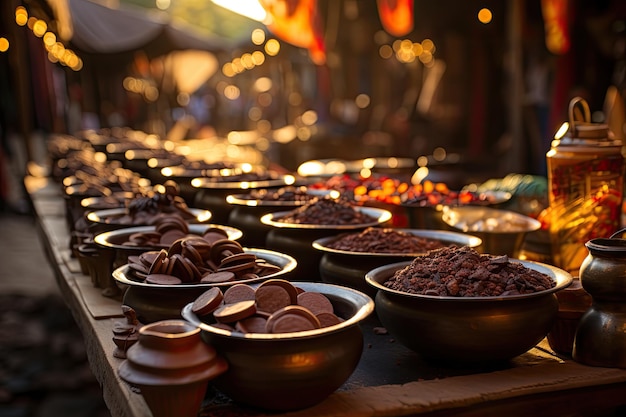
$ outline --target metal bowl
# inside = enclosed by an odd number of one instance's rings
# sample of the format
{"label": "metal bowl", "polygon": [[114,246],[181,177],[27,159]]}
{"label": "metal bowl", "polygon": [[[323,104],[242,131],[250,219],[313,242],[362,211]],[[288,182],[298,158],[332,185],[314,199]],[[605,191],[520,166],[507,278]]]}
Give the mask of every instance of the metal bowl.
{"label": "metal bowl", "polygon": [[210,208],[220,223],[226,223],[233,207],[226,199],[229,195],[245,192],[254,189],[276,189],[295,184],[298,180],[292,175],[279,175],[270,171],[269,173],[262,173],[256,181],[252,175],[250,180],[241,180],[234,176],[231,180],[227,176],[219,177],[199,177],[191,179],[191,185],[196,190],[194,202],[194,206]]}
{"label": "metal bowl", "polygon": [[336,235],[343,232],[361,230],[369,227],[383,225],[393,217],[389,211],[378,208],[356,206],[355,209],[376,219],[375,221],[360,224],[330,225],[303,224],[280,222],[274,219],[286,216],[290,211],[284,211],[266,214],[261,217],[261,223],[271,226],[272,230],[267,233],[266,248],[290,254],[298,260],[298,266],[293,275],[294,279],[300,281],[320,281],[320,263],[323,253],[313,248],[312,243],[316,240],[324,237]]}
{"label": "metal bowl", "polygon": [[539,221],[531,217],[512,211],[480,206],[463,206],[457,207],[445,206],[442,211],[442,221],[452,230],[473,234],[481,238],[483,243],[478,249],[482,252],[497,255],[507,255],[514,258],[518,257],[527,234],[538,230],[542,227]]}
{"label": "metal bowl", "polygon": [[241,241],[244,245],[257,247],[261,247],[265,246],[267,233],[272,229],[272,226],[261,223],[260,219],[263,215],[274,212],[292,209],[307,203],[301,200],[269,200],[253,198],[248,194],[231,194],[226,197],[226,201],[232,208],[229,214],[227,223],[242,230],[244,234]]}
{"label": "metal bowl", "polygon": [[211,283],[180,284],[172,285],[160,285],[136,281],[129,276],[129,265],[123,265],[113,270],[112,275],[117,284],[125,288],[122,302],[134,309],[140,322],[147,323],[163,320],[180,318],[182,308],[187,304],[194,301],[197,297],[210,288],[217,287],[225,289],[236,284],[261,282],[273,278],[281,278],[296,267],[296,260],[288,255],[263,249],[244,248],[244,252],[251,253],[268,262],[281,267],[280,271],[264,276],[246,280],[231,281],[217,284]]}
{"label": "metal bowl", "polygon": [[370,222],[355,224],[316,224],[296,223],[284,222],[277,220],[288,215],[291,211],[284,211],[265,214],[260,221],[265,224],[270,225],[276,228],[291,229],[306,229],[317,230],[324,229],[345,231],[348,230],[357,230],[372,226],[379,226],[391,220],[392,215],[390,211],[384,209],[372,207],[355,206],[354,208],[356,211],[369,216],[375,219]]}
{"label": "metal bowl", "polygon": [[322,293],[329,298],[337,315],[344,319],[342,323],[329,327],[307,331],[277,334],[246,334],[220,329],[202,321],[191,310],[191,303],[182,309],[183,318],[201,328],[203,339],[217,351],[229,364],[228,371],[212,381],[215,387],[235,401],[252,406],[274,411],[286,411],[306,408],[321,402],[346,382],[358,365],[363,349],[363,336],[359,324],[374,311],[374,302],[370,297],[353,289],[322,283],[299,282],[294,284],[305,291]]}
{"label": "metal bowl", "polygon": [[[89,225],[89,230],[95,234],[107,231],[139,226],[150,226],[150,224],[143,224],[135,222],[130,223],[123,220],[125,219],[129,221],[127,208],[116,208],[112,209],[96,210],[86,214],[86,219]],[[188,223],[202,224],[206,223],[213,218],[211,211],[197,208],[189,208],[190,213],[195,217],[186,219]]]}
{"label": "metal bowl", "polygon": [[375,298],[376,312],[381,322],[397,340],[426,359],[446,365],[481,365],[505,362],[529,350],[548,334],[557,318],[558,302],[555,293],[572,283],[572,276],[565,271],[550,265],[527,261],[515,260],[530,268],[546,274],[552,278],[556,285],[551,289],[529,294],[494,297],[444,297],[413,294],[388,288],[382,284],[398,270],[411,263],[403,262],[382,266],[369,271],[365,277],[366,282],[378,291]]}
{"label": "metal bowl", "polygon": [[[323,282],[346,286],[356,289],[367,294],[373,298],[376,294],[376,289],[366,283],[365,278],[366,273],[377,267],[407,260],[421,254],[414,252],[372,252],[339,250],[330,247],[332,243],[346,235],[360,232],[348,232],[315,240],[312,244],[313,248],[323,253],[319,266],[321,278]],[[437,240],[447,245],[478,247],[482,242],[480,238],[466,234],[448,231],[408,229],[390,229],[409,233],[427,239]]]}

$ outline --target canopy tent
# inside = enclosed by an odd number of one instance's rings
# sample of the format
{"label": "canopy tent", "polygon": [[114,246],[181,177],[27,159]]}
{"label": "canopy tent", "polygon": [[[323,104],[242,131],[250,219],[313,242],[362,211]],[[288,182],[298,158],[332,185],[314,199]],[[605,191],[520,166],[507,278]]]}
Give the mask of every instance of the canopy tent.
{"label": "canopy tent", "polygon": [[120,54],[141,50],[151,58],[177,50],[197,50],[217,52],[235,47],[244,40],[240,38],[222,36],[205,30],[201,32],[195,28],[173,19],[168,13],[131,6],[124,4],[113,8],[88,0],[46,0],[55,14],[59,37],[80,52],[91,54]]}

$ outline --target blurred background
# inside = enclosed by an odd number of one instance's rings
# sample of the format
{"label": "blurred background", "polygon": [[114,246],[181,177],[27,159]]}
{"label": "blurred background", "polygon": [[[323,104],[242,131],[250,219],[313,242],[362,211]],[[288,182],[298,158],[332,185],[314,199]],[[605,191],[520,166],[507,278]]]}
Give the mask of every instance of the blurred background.
{"label": "blurred background", "polygon": [[250,143],[275,162],[293,171],[301,162],[316,158],[407,157],[434,156],[439,164],[452,166],[466,184],[468,171],[479,180],[512,172],[545,175],[545,154],[559,125],[567,118],[567,105],[574,95],[587,99],[595,122],[604,121],[614,103],[607,103],[607,88],[614,87],[621,94],[626,84],[626,4],[618,0],[509,0],[505,1],[337,0],[264,0],[230,2],[191,0],[5,0],[0,7],[0,106],[4,158],[19,157],[13,171],[23,172],[28,162],[46,157],[37,153],[37,143],[50,134],[122,126],[173,139],[221,138],[232,143]]}
{"label": "blurred background", "polygon": [[578,95],[588,100],[593,122],[608,122],[617,138],[624,138],[624,95],[626,87],[626,3],[622,0],[212,0],[1,0],[0,5],[0,205],[0,296],[0,416],[107,415],[97,383],[90,373],[80,334],[59,295],[39,242],[21,179],[28,173],[41,175],[51,168],[46,143],[51,136],[101,129],[129,128],[170,140],[246,145],[289,172],[312,159],[388,157],[424,158],[445,174],[444,181],[452,188],[513,173],[546,176],[546,154],[555,131],[568,117],[568,103]]}

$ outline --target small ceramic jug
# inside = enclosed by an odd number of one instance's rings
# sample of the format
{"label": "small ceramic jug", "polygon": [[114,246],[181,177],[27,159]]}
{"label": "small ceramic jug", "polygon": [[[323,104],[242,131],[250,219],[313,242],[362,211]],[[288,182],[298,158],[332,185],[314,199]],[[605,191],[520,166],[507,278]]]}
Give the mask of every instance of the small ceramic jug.
{"label": "small ceramic jug", "polygon": [[138,341],[126,351],[127,359],[119,366],[118,373],[121,379],[140,390],[154,417],[196,417],[201,407],[209,381],[225,372],[228,366],[225,360],[217,355],[213,347],[205,343],[200,336],[200,329],[183,320],[165,320],[145,325],[140,329]]}
{"label": "small ceramic jug", "polygon": [[600,238],[592,239],[585,244],[589,252],[582,264],[580,270],[580,278],[582,286],[592,298],[592,305],[581,318],[577,328],[574,340],[572,355],[573,359],[581,363],[592,366],[613,367],[626,368],[626,300],[626,239],[618,238],[626,229],[622,229],[614,234],[609,238]]}

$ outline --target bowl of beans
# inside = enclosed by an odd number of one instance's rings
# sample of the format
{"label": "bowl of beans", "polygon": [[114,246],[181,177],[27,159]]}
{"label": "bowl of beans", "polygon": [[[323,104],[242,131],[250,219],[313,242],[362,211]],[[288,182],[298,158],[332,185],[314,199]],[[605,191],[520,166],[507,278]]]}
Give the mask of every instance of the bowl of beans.
{"label": "bowl of beans", "polygon": [[538,220],[514,211],[480,206],[447,206],[442,209],[442,220],[450,230],[476,235],[482,239],[482,244],[479,248],[480,252],[496,255],[506,255],[517,258],[527,235],[540,229],[542,225]]}
{"label": "bowl of beans", "polygon": [[271,213],[262,216],[260,222],[271,227],[266,237],[266,248],[289,254],[298,260],[298,266],[293,278],[300,281],[320,281],[319,264],[323,253],[313,248],[312,244],[315,240],[325,237],[347,232],[360,230],[370,227],[383,226],[390,222],[392,215],[390,211],[379,208],[359,206],[354,201],[344,198],[334,198],[330,196],[316,198],[299,207],[290,210]]}
{"label": "bowl of beans", "polygon": [[281,279],[272,279],[259,284],[234,286],[222,291],[212,288],[182,309],[183,318],[201,329],[202,338],[228,362],[228,371],[212,382],[216,389],[238,403],[269,411],[288,411],[306,408],[321,402],[344,384],[357,367],[364,347],[363,335],[359,324],[374,311],[374,302],[369,296],[353,289],[324,283],[308,282],[291,282]]}
{"label": "bowl of beans", "polygon": [[365,282],[365,273],[377,267],[397,262],[409,260],[430,250],[451,245],[477,247],[482,243],[480,238],[467,234],[457,232],[436,230],[406,229],[379,227],[369,227],[363,230],[343,233],[335,236],[330,236],[315,240],[312,246],[323,254],[320,263],[320,275],[323,282],[346,286],[357,289],[373,297],[377,290]]}
{"label": "bowl of beans", "polygon": [[532,348],[548,334],[557,318],[558,302],[555,293],[570,285],[573,277],[565,271],[547,264],[514,259],[504,255],[482,254],[466,246],[436,249],[407,261],[382,266],[369,271],[365,277],[366,282],[378,291],[375,297],[376,312],[382,324],[398,341],[416,352],[427,360],[450,366],[468,366],[505,363]]}

